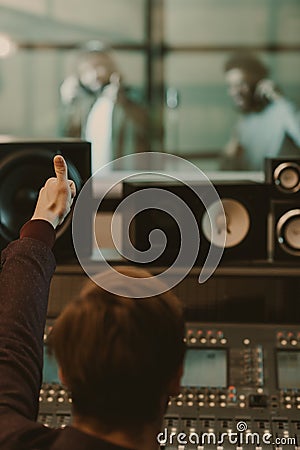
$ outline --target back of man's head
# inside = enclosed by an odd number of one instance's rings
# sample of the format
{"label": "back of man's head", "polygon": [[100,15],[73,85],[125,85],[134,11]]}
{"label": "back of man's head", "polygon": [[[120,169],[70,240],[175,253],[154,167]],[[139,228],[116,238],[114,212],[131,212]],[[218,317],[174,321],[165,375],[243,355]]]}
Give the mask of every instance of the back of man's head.
{"label": "back of man's head", "polygon": [[[72,394],[74,413],[82,417],[87,417],[95,419],[109,430],[120,427],[142,425],[153,422],[161,412],[163,398],[169,394],[169,384],[179,371],[183,361],[184,351],[183,335],[184,331],[182,306],[176,296],[169,291],[158,295],[152,295],[148,287],[145,292],[146,298],[141,298],[140,283],[138,290],[129,278],[147,278],[151,275],[145,271],[135,268],[115,267],[115,274],[110,271],[99,276],[98,283],[89,281],[83,289],[78,299],[68,305],[54,326],[52,337],[52,346],[65,381]],[[113,294],[99,286],[102,279],[106,277],[106,287],[118,282],[118,273],[128,276],[129,281],[124,288],[124,297]]]}

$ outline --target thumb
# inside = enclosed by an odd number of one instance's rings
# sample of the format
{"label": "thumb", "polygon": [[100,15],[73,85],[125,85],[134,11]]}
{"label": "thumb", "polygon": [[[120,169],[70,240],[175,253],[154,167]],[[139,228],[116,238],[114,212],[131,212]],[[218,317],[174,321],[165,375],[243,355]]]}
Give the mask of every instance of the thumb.
{"label": "thumb", "polygon": [[68,173],[67,165],[64,159],[61,155],[56,155],[54,158],[54,168],[56,176],[58,181],[66,181],[67,179],[67,171]]}

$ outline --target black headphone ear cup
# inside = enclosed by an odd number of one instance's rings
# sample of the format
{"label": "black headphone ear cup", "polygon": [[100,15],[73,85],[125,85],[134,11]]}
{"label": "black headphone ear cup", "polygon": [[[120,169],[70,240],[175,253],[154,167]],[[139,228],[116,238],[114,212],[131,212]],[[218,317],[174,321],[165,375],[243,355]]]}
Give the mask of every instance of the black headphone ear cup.
{"label": "black headphone ear cup", "polygon": [[[25,222],[30,219],[33,214],[39,191],[48,178],[55,176],[53,165],[54,155],[60,153],[65,158],[68,168],[68,178],[74,181],[78,194],[81,188],[91,175],[91,165],[90,144],[79,140],[63,140],[50,142],[12,142],[0,144],[0,246],[2,250],[9,242],[18,238],[20,229]],[[57,231],[57,241],[53,249],[58,261],[75,257],[72,241],[71,230],[71,214]],[[86,250],[91,253],[91,249]]]}

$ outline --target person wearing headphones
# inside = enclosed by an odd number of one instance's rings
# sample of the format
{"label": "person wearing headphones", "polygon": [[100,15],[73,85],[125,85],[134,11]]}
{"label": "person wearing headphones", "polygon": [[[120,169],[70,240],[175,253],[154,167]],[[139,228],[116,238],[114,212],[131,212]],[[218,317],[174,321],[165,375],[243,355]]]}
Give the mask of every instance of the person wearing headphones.
{"label": "person wearing headphones", "polygon": [[255,55],[245,53],[232,55],[225,64],[225,77],[228,88],[228,92],[235,106],[240,113],[231,139],[227,145],[223,156],[222,169],[258,171],[264,170],[264,157],[291,156],[300,156],[300,118],[293,104],[285,98],[280,90],[273,81],[269,79],[269,73],[267,68]]}
{"label": "person wearing headphones", "polygon": [[146,109],[137,98],[137,93],[125,86],[122,76],[113,56],[111,49],[99,41],[89,41],[80,47],[73,72],[64,79],[60,87],[61,112],[60,129],[60,135],[70,137],[80,137],[92,143],[92,168],[93,172],[112,160],[119,158],[128,154],[149,151],[149,117]]}

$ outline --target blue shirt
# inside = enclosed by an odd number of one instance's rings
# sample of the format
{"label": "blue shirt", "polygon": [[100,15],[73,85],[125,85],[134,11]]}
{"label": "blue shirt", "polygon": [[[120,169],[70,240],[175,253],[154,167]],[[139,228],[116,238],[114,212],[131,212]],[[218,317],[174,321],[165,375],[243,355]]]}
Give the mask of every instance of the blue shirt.
{"label": "blue shirt", "polygon": [[289,137],[299,149],[299,158],[300,156],[300,120],[293,105],[281,96],[279,99],[270,103],[261,111],[244,114],[240,117],[236,127],[236,136],[239,143],[243,150],[241,165],[242,169],[259,171],[264,169],[264,157],[276,157],[280,155],[285,137]]}

